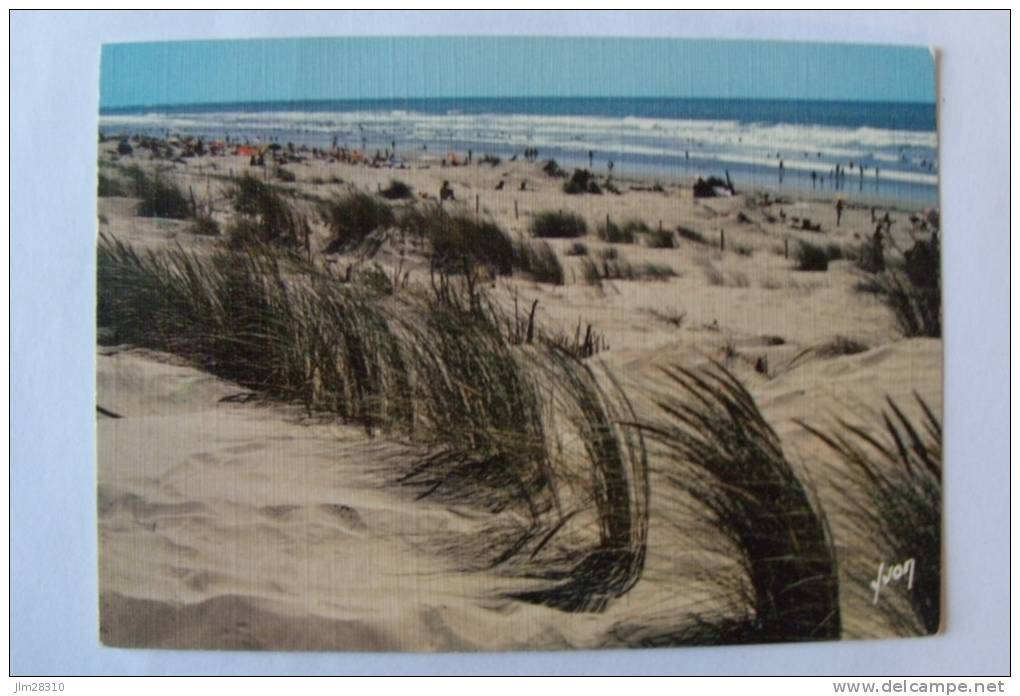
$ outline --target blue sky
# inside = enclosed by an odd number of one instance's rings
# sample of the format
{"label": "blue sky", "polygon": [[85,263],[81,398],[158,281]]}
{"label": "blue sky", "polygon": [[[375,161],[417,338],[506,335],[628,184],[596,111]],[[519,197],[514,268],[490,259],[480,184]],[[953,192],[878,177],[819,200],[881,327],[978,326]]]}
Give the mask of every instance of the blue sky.
{"label": "blue sky", "polygon": [[935,102],[935,65],[927,48],[865,45],[666,39],[485,37],[353,37],[343,38],[181,42],[105,45],[102,52],[100,102],[102,108],[185,104],[332,99],[545,96],[610,96],[739,98]]}

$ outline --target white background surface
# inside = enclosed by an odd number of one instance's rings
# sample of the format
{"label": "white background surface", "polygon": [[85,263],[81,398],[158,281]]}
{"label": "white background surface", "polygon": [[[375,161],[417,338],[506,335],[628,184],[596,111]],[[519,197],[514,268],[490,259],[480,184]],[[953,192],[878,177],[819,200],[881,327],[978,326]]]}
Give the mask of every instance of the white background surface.
{"label": "white background surface", "polygon": [[[11,673],[23,675],[125,674],[543,673],[822,674],[1002,674],[1009,670],[1009,22],[1009,14],[768,12],[655,13],[308,13],[100,13],[46,14],[15,12],[11,18],[10,44],[11,500],[10,527]],[[121,650],[101,647],[98,641],[95,490],[94,327],[95,182],[99,49],[102,42],[208,38],[351,35],[356,34],[498,34],[658,36],[853,41],[938,46],[946,349],[946,483],[947,605],[944,635],[927,639],[824,644],[631,651],[450,655],[264,654]]]}

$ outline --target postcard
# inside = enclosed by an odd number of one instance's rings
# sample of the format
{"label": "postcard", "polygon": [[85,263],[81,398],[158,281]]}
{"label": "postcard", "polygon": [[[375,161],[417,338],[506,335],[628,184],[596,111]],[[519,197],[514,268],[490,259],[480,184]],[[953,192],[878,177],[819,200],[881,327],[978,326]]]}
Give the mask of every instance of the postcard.
{"label": "postcard", "polygon": [[942,322],[936,64],[928,48],[709,40],[486,37],[378,37],[111,44],[102,50],[98,143],[97,414],[100,641],[108,646],[147,648],[350,651],[483,651],[636,648],[908,637],[937,633],[942,617]]}

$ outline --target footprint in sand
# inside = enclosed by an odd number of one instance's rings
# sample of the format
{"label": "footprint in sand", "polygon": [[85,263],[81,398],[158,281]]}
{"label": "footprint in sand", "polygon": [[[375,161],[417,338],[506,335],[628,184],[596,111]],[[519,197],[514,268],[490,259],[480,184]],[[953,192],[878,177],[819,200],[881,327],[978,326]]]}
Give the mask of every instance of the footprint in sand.
{"label": "footprint in sand", "polygon": [[331,517],[341,522],[344,527],[350,530],[360,530],[366,528],[359,513],[353,508],[349,506],[341,504],[323,504],[318,507]]}
{"label": "footprint in sand", "polygon": [[260,507],[258,513],[273,520],[287,520],[291,518],[293,513],[299,509],[299,506],[282,504],[284,505],[272,505]]}

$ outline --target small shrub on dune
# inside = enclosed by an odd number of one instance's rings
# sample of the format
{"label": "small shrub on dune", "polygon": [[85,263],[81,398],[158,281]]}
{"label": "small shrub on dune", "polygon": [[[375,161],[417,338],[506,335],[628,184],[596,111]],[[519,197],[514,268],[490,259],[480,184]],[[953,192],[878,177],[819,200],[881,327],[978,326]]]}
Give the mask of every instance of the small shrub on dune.
{"label": "small shrub on dune", "polygon": [[276,168],[275,172],[276,178],[285,183],[294,183],[297,179],[296,175],[291,171],[281,166]]}
{"label": "small shrub on dune", "polygon": [[530,224],[532,236],[542,238],[574,238],[584,236],[587,232],[587,225],[583,217],[571,212],[563,212],[545,211],[535,215]]}
{"label": "small shrub on dune", "polygon": [[573,242],[567,249],[565,253],[569,256],[585,256],[589,254],[588,246],[581,242]]}
{"label": "small shrub on dune", "polygon": [[404,200],[414,198],[414,193],[410,186],[398,179],[392,179],[387,187],[381,190],[380,195],[389,200]]}
{"label": "small shrub on dune", "polygon": [[330,233],[330,237],[325,249],[325,253],[332,253],[348,251],[361,245],[373,232],[385,230],[395,225],[396,217],[393,211],[387,204],[364,192],[352,190],[320,205],[320,214]]}

